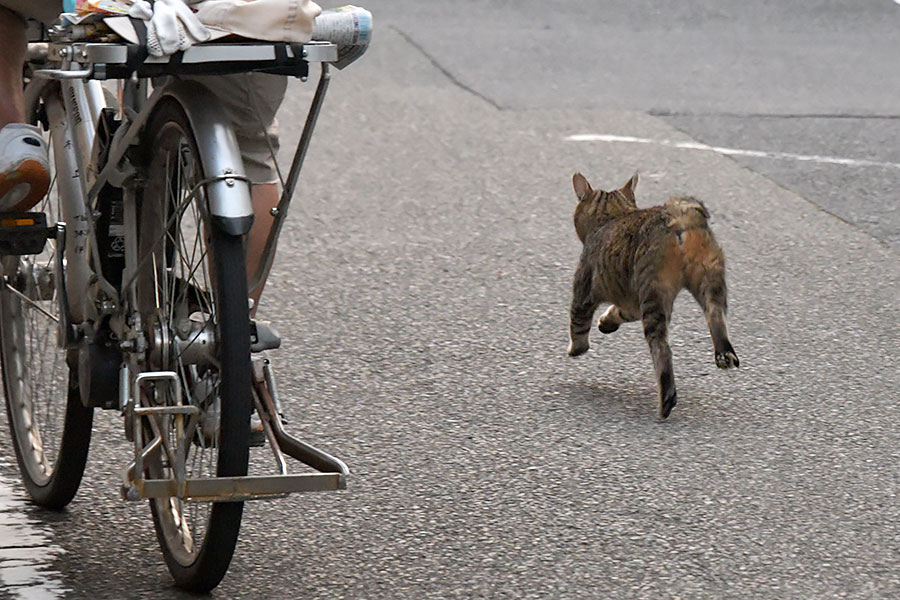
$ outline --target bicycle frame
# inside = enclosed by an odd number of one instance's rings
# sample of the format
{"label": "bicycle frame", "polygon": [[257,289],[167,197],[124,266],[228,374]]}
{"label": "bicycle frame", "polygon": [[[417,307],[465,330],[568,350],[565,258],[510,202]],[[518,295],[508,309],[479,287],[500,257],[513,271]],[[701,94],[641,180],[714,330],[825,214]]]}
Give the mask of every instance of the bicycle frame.
{"label": "bicycle frame", "polygon": [[[67,292],[90,290],[89,282],[94,279],[105,294],[114,294],[114,289],[103,277],[97,264],[92,269],[88,259],[88,245],[78,243],[82,238],[96,245],[87,208],[94,202],[103,186],[109,182],[122,188],[129,173],[119,171],[121,161],[129,146],[134,143],[154,105],[165,95],[176,95],[182,103],[197,103],[196,99],[188,99],[188,95],[165,86],[146,99],[146,82],[134,77],[125,82],[123,115],[129,120],[115,135],[106,165],[101,173],[95,173],[90,162],[98,118],[105,104],[101,83],[95,79],[82,79],[95,73],[93,68],[80,69],[80,63],[65,61],[63,69],[38,71],[43,78],[32,83],[26,91],[26,95],[40,92],[48,79],[59,79],[64,106],[56,108],[54,120],[63,134],[62,153],[67,171],[74,177],[67,178],[62,210],[64,218],[71,231],[67,236],[67,258],[75,256],[75,263],[69,263]],[[319,81],[277,207],[272,211],[273,221],[257,272],[250,275],[249,288],[252,294],[262,285],[272,267],[275,251],[324,100],[330,80],[329,64],[322,58]],[[248,182],[241,169],[228,165],[205,165],[207,173],[215,173],[216,180],[208,182],[207,188],[211,201],[211,211],[228,233],[238,234],[247,233],[252,222],[252,210],[248,195],[240,193],[246,186],[233,190],[209,189],[212,185],[224,183],[226,188],[235,188],[235,181]],[[69,47],[56,48],[57,52],[88,57],[90,48],[102,45],[76,44]],[[89,316],[96,316],[88,306],[72,306],[71,316],[74,323],[80,324]],[[221,111],[208,111],[209,103],[199,103],[203,110],[193,111],[192,118],[218,121]],[[217,122],[216,130],[227,136],[228,128]],[[76,115],[74,123],[66,122],[64,114]],[[98,302],[95,293],[92,298],[84,297],[85,301]],[[217,139],[212,144],[221,144],[225,140]],[[84,184],[92,181],[90,189]]]}
{"label": "bicycle frame", "polygon": [[[52,55],[60,65],[59,69],[37,69],[25,92],[29,107],[39,98],[44,99],[57,169],[56,177],[62,218],[57,239],[65,248],[65,270],[58,252],[57,282],[60,302],[59,339],[68,349],[82,349],[92,340],[100,323],[106,319],[124,355],[118,378],[118,405],[134,435],[135,459],[125,468],[122,492],[126,499],[174,496],[189,500],[237,501],[281,496],[291,492],[344,489],[349,471],[341,461],[285,433],[277,416],[278,398],[269,364],[258,365],[254,379],[261,390],[256,404],[280,471],[278,475],[186,480],[182,476],[167,480],[143,480],[142,459],[157,447],[155,440],[143,444],[139,419],[165,414],[188,419],[198,411],[194,406],[142,407],[134,399],[143,385],[170,385],[171,375],[164,372],[131,376],[128,356],[146,349],[139,315],[130,308],[137,305],[134,284],[138,271],[136,194],[142,183],[140,175],[128,160],[127,151],[137,143],[156,105],[165,98],[173,98],[182,106],[190,122],[210,135],[197,139],[206,177],[198,186],[203,185],[214,225],[234,236],[248,232],[253,219],[249,182],[240,162],[230,163],[228,157],[239,156],[231,125],[222,121],[215,97],[202,86],[184,81],[168,82],[148,95],[146,77],[134,72],[120,84],[120,124],[109,142],[106,162],[98,171],[95,136],[106,104],[100,81],[127,61],[115,44],[60,43],[31,45],[28,58],[33,61]],[[278,207],[259,271],[251,276],[251,289],[261,284],[270,269],[275,248],[329,83],[328,61],[337,59],[334,45],[324,44],[302,49],[302,59],[317,58],[322,66],[319,82]],[[95,223],[95,205],[105,185],[123,189],[125,260],[121,288],[112,285],[103,272]],[[313,474],[288,475],[284,454],[321,471]],[[197,50],[211,51],[209,46]]]}
{"label": "bicycle frame", "polygon": [[[140,110],[129,106],[123,107],[124,113],[133,117],[125,121],[115,135],[106,167],[99,174],[91,160],[94,138],[100,113],[105,104],[101,83],[95,80],[61,79],[59,83],[61,100],[53,94],[47,96],[46,106],[56,159],[61,211],[66,227],[66,291],[68,297],[82,300],[61,308],[61,313],[69,315],[71,324],[78,326],[112,312],[123,300],[104,276],[99,264],[91,264],[97,257],[98,248],[91,207],[105,184],[111,183],[124,189],[126,240],[135,238],[133,187],[140,183],[133,181],[134,174],[129,165],[120,163],[129,147],[135,143],[155,104],[165,96],[177,97],[184,107],[215,106],[215,100],[198,88],[187,90],[178,85],[160,88],[148,99],[139,102]],[[220,227],[235,236],[249,231],[253,215],[248,181],[241,166],[216,159],[223,154],[210,151],[205,154],[212,158],[205,168],[213,175],[204,181],[211,211]],[[191,120],[205,120],[209,130],[216,132],[216,138],[201,140],[211,148],[238,147],[230,128],[221,119],[219,110],[190,110]],[[138,266],[133,260],[137,252],[127,249],[122,294],[133,292],[132,285]],[[137,99],[139,90],[124,95]],[[39,80],[37,84],[43,92],[47,84]],[[136,79],[125,84],[138,88]]]}
{"label": "bicycle frame", "polygon": [[[64,80],[59,83],[60,94],[43,95],[48,86],[53,84],[43,80],[35,80],[26,89],[26,102],[31,105],[30,99],[44,96],[56,160],[61,213],[65,224],[65,250],[67,265],[65,288],[67,297],[82,297],[84,301],[61,307],[60,314],[68,317],[67,324],[84,322],[87,313],[86,309],[87,297],[74,295],[89,288],[94,271],[89,263],[90,247],[96,243],[93,238],[84,182],[82,175],[88,167],[96,123],[96,118],[100,111],[103,94],[99,81]],[[67,339],[70,345],[73,340],[71,330],[60,333],[60,339]],[[73,115],[72,121],[66,118],[66,114]]]}

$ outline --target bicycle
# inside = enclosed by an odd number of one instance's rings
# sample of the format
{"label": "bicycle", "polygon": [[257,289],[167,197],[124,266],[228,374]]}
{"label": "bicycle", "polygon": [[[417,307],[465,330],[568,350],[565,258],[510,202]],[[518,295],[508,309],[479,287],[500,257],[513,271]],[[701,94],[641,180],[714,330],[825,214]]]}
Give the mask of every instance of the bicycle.
{"label": "bicycle", "polygon": [[[29,44],[25,97],[29,123],[40,125],[48,138],[55,172],[50,193],[32,213],[0,214],[0,353],[7,410],[17,461],[26,488],[36,505],[58,509],[72,501],[85,470],[95,408],[120,411],[135,454],[123,472],[122,497],[129,501],[147,499],[165,562],[178,587],[202,593],[220,584],[235,550],[244,501],[301,492],[345,489],[349,470],[342,461],[284,432],[272,366],[253,353],[272,345],[264,327],[250,318],[243,239],[253,221],[249,187],[235,138],[214,96],[199,83],[177,79],[178,74],[219,74],[255,71],[307,78],[311,62],[320,65],[319,80],[283,191],[255,285],[266,276],[330,80],[329,66],[338,60],[338,46],[323,41],[299,45],[267,42],[207,43],[170,57],[148,58],[137,45],[78,40],[71,31],[56,29],[42,42]],[[251,412],[257,412],[277,467],[272,474],[248,475]],[[286,456],[299,460],[317,472],[289,473]],[[120,101],[101,86],[102,80],[119,80]],[[176,76],[150,92],[149,79]]]}

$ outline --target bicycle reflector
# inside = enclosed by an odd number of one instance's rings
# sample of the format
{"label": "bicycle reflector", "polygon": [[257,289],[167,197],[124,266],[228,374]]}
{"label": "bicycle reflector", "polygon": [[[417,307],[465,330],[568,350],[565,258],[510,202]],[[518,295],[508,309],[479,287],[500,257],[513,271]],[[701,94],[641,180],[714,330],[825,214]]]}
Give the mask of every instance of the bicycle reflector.
{"label": "bicycle reflector", "polygon": [[55,236],[55,228],[48,228],[46,222],[46,215],[42,213],[0,213],[0,255],[21,255],[38,254],[42,252],[47,238]]}

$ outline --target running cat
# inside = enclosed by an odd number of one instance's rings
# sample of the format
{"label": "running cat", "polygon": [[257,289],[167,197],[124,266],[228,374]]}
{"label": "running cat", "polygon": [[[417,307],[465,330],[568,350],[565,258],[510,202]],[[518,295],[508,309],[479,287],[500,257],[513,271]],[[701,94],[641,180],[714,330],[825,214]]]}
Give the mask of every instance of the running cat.
{"label": "running cat", "polygon": [[709,213],[703,203],[692,197],[673,197],[665,205],[642,209],[637,209],[634,192],[638,181],[637,173],[620,189],[610,192],[593,189],[582,174],[573,175],[573,187],[578,200],[574,215],[576,233],[584,246],[573,282],[573,295],[570,312],[570,343],[568,354],[574,357],[587,352],[593,316],[600,303],[612,303],[599,319],[598,328],[604,335],[616,331],[622,323],[641,320],[652,357],[659,388],[659,410],[661,418],[667,418],[677,402],[671,351],[667,339],[668,327],[675,298],[682,289],[688,289],[704,311],[713,342],[716,366],[723,369],[738,367],[740,362],[728,338],[726,319],[727,309],[724,254],[708,226]]}

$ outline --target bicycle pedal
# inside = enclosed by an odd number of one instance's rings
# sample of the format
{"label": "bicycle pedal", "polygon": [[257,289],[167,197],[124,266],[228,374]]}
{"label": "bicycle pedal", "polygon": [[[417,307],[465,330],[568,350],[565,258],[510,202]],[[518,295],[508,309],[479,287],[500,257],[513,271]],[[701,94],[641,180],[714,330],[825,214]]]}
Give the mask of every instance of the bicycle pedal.
{"label": "bicycle pedal", "polygon": [[280,348],[281,343],[281,339],[270,323],[271,322],[251,320],[251,344],[250,348],[252,353],[256,353],[268,350]]}
{"label": "bicycle pedal", "polygon": [[19,212],[0,213],[0,255],[28,255],[41,253],[48,238],[55,237],[56,233],[56,227],[47,228],[46,215],[40,212],[35,213]]}

